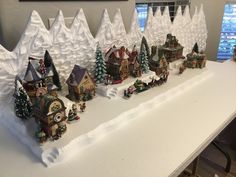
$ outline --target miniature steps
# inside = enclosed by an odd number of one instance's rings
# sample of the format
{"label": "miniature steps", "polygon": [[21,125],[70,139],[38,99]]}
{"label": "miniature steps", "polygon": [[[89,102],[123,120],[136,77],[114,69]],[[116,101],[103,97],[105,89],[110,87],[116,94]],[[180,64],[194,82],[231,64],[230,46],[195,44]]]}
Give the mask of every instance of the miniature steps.
{"label": "miniature steps", "polygon": [[116,98],[118,94],[118,89],[116,88],[111,88],[113,89],[109,89],[107,95],[108,98],[113,99],[111,98]]}
{"label": "miniature steps", "polygon": [[54,148],[50,149],[48,151],[44,151],[41,156],[43,163],[48,167],[54,166],[52,165],[55,164],[56,161],[58,161],[58,159],[62,153],[58,148]]}

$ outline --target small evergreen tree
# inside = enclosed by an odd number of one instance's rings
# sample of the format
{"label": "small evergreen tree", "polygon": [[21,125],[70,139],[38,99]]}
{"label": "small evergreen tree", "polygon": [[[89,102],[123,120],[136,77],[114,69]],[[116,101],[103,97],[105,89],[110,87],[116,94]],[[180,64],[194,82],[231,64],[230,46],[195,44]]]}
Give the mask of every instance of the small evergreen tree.
{"label": "small evergreen tree", "polygon": [[150,50],[146,39],[143,35],[141,42],[141,48],[140,52],[142,49],[144,45],[145,47],[145,48],[147,55],[148,59],[150,56]]}
{"label": "small evergreen tree", "polygon": [[141,50],[139,58],[140,63],[141,67],[143,73],[148,73],[149,70],[148,59],[147,51],[145,46],[144,44],[141,48]]}
{"label": "small evergreen tree", "polygon": [[46,50],[44,57],[44,61],[45,67],[52,67],[53,75],[53,82],[58,88],[58,90],[61,90],[62,88],[60,81],[59,75],[54,64],[52,59],[48,51]]}
{"label": "small evergreen tree", "polygon": [[19,81],[17,81],[16,84],[15,102],[15,112],[16,116],[22,119],[29,119],[31,117],[32,111],[32,104],[26,92]]}
{"label": "small evergreen tree", "polygon": [[104,59],[102,53],[101,49],[98,43],[96,51],[96,59],[95,63],[96,63],[95,69],[95,73],[94,75],[96,83],[103,83],[105,81],[106,73],[106,67]]}
{"label": "small evergreen tree", "polygon": [[73,121],[75,116],[73,111],[70,109],[68,115],[68,119],[66,120],[70,121]]}
{"label": "small evergreen tree", "polygon": [[192,50],[192,51],[196,53],[200,53],[199,52],[198,44],[196,42]]}

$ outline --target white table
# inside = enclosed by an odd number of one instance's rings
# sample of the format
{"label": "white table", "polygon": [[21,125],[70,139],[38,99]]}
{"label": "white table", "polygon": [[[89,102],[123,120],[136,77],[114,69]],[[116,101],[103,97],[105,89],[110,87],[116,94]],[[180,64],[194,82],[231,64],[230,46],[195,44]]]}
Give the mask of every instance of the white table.
{"label": "white table", "polygon": [[202,151],[233,119],[236,112],[236,63],[232,62],[220,63],[212,62],[208,62],[208,68],[216,74],[213,77],[173,100],[162,105],[145,116],[135,120],[120,130],[115,131],[88,148],[81,154],[64,164],[49,168],[44,167],[40,161],[33,156],[31,152],[27,149],[13,136],[9,132],[5,127],[0,126],[0,177],[30,176],[39,177],[59,177],[63,176],[70,177],[76,176],[83,177],[158,177],[177,176],[194,159],[199,155]]}

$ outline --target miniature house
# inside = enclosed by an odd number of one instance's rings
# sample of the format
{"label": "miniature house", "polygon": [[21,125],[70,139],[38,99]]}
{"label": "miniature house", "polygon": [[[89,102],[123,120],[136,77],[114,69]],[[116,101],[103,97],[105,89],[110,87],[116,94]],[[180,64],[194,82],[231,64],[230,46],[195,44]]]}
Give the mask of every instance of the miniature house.
{"label": "miniature house", "polygon": [[47,137],[51,137],[54,139],[58,139],[66,130],[66,121],[65,123],[66,117],[65,110],[66,108],[62,100],[56,97],[49,94],[46,94],[42,96],[37,98],[35,102],[34,110],[34,114],[36,121],[41,127],[42,131],[46,134]]}
{"label": "miniature house", "polygon": [[81,100],[86,101],[92,99],[95,94],[95,84],[93,80],[89,74],[87,69],[79,66],[77,65],[75,65],[69,77],[66,82],[68,85],[69,96],[68,94],[69,99],[74,100]]}
{"label": "miniature house", "polygon": [[105,54],[107,70],[107,74],[109,74],[113,79],[114,80],[123,80],[127,78],[128,78],[129,74],[129,63],[128,59],[129,57],[126,50],[124,46],[120,47],[122,48],[116,48],[114,45],[113,47],[109,49],[107,53]]}
{"label": "miniature house", "polygon": [[25,75],[23,79],[23,86],[32,101],[37,97],[44,94],[49,93],[55,96],[57,95],[56,92],[58,89],[58,87],[53,83],[53,79],[54,73],[52,69],[52,67],[45,67],[45,72],[43,73],[40,72],[39,67],[39,62],[42,62],[42,60],[35,59],[29,58],[28,66],[26,70]]}
{"label": "miniature house", "polygon": [[152,46],[152,53],[149,60],[149,66],[150,70],[154,71],[154,73],[155,71],[157,75],[160,75],[163,71],[167,71],[168,69],[168,63],[164,55],[161,57],[160,58],[157,50],[157,47],[156,46]]}
{"label": "miniature house", "polygon": [[184,62],[184,66],[190,68],[201,68],[205,67],[206,63],[206,61],[207,59],[205,54],[197,53],[195,53],[194,51],[191,53],[186,55],[188,56],[186,56],[187,58]]}
{"label": "miniature house", "polygon": [[129,74],[134,77],[141,77],[142,73],[141,67],[138,60],[138,52],[135,47],[135,45],[132,51],[133,52],[129,52],[127,49],[126,51],[129,57],[128,59],[129,67]]}
{"label": "miniature house", "polygon": [[183,58],[183,46],[181,46],[178,42],[178,41],[175,36],[170,35],[172,34],[167,34],[167,36],[165,44],[159,47],[158,49],[159,57],[165,56],[168,62],[172,62],[179,59]]}

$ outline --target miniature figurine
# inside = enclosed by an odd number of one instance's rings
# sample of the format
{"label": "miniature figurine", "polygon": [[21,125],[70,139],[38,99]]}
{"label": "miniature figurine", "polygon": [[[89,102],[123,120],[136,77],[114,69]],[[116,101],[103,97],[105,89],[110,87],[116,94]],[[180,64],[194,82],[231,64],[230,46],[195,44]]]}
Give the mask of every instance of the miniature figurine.
{"label": "miniature figurine", "polygon": [[95,95],[95,86],[96,86],[94,82],[87,69],[79,66],[80,65],[74,65],[74,67],[69,77],[66,82],[68,86],[69,95],[67,97],[73,101],[75,100],[82,101],[86,101],[92,99]]}
{"label": "miniature figurine", "polygon": [[186,67],[182,64],[179,68],[179,74],[181,74],[185,71]]}
{"label": "miniature figurine", "polygon": [[130,98],[132,95],[136,90],[137,89],[133,86],[135,85],[131,85],[128,89],[124,90],[124,98]]}
{"label": "miniature figurine", "polygon": [[136,90],[137,94],[138,93],[148,90],[149,88],[148,84],[145,83],[141,80],[139,80],[137,79],[134,84],[134,86]]}
{"label": "miniature figurine", "polygon": [[67,121],[70,122],[72,122],[80,119],[81,118],[77,115],[78,113],[77,108],[75,104],[73,104],[72,107],[73,108],[69,110],[68,117]]}
{"label": "miniature figurine", "polygon": [[80,112],[84,112],[86,108],[86,103],[84,102],[80,104],[79,103],[80,108]]}
{"label": "miniature figurine", "polygon": [[36,138],[40,144],[42,144],[47,141],[47,137],[45,132],[42,130],[40,125],[39,124],[38,129],[35,133]]}

